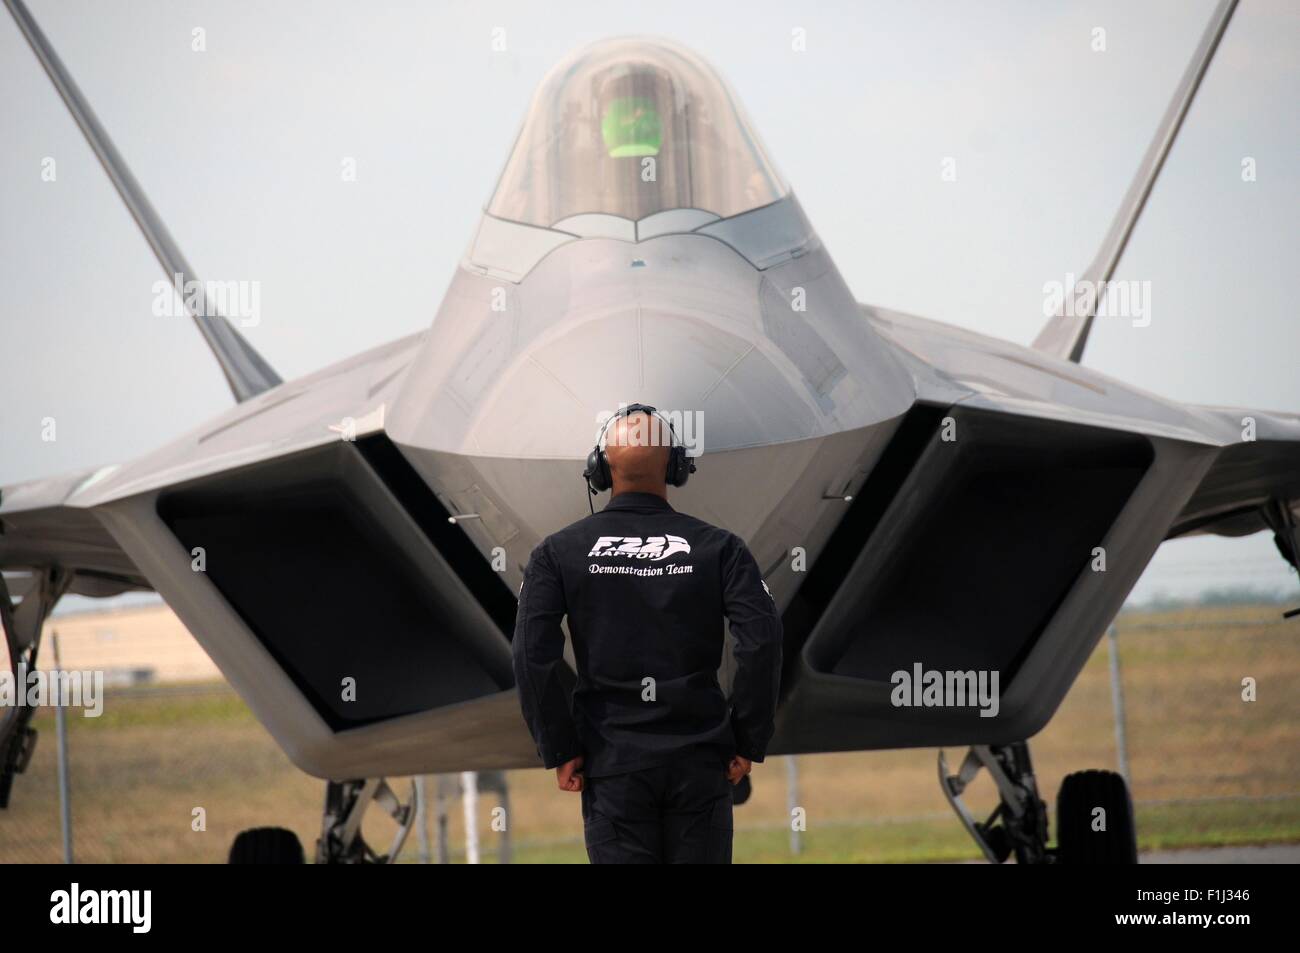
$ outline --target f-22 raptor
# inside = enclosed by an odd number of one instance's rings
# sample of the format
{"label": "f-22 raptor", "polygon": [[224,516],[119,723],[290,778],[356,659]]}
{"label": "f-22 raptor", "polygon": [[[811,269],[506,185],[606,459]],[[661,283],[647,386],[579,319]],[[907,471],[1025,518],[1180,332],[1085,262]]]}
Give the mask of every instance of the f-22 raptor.
{"label": "f-22 raptor", "polygon": [[[1060,792],[1054,848],[1026,742],[1048,722],[1161,542],[1192,534],[1271,533],[1293,567],[1300,547],[1300,414],[1187,405],[1158,397],[1081,365],[1098,298],[1077,290],[1028,347],[857,301],[727,85],[696,55],[670,42],[621,38],[582,48],[546,77],[430,327],[287,383],[200,294],[186,300],[238,403],[226,413],[139,459],[0,491],[0,605],[10,666],[35,662],[45,618],[62,595],[152,590],[164,598],[297,767],[328,782],[318,861],[385,861],[359,836],[361,812],[376,802],[396,818],[399,845],[412,813],[383,778],[539,764],[512,685],[510,645],[523,564],[541,538],[585,514],[589,498],[578,477],[600,419],[623,403],[642,401],[707,425],[692,452],[701,473],[673,497],[674,506],[742,535],[757,558],[783,615],[785,664],[773,754],[956,745],[970,750],[956,774],[938,761],[944,793],[991,862],[1135,860],[1131,799],[1121,777],[1102,771],[1070,775]],[[4,0],[160,260],[164,275],[201,283],[22,0]],[[1103,287],[1111,276],[1235,8],[1229,0],[1217,7],[1080,288]],[[896,705],[893,673],[997,673],[997,706]],[[1,801],[31,751],[30,709],[11,708],[0,723]],[[976,822],[960,797],[980,769],[990,770],[1000,798],[992,818]],[[1112,818],[1105,836],[1087,834],[1095,806]]]}

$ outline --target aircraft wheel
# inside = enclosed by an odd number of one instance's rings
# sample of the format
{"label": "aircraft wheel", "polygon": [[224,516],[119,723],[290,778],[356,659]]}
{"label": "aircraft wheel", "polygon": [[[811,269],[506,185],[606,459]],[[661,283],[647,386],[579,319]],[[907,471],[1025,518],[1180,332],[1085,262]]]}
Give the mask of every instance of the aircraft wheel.
{"label": "aircraft wheel", "polygon": [[305,855],[300,840],[294,832],[278,827],[264,827],[246,830],[237,835],[232,845],[228,860],[228,864],[305,864]]}
{"label": "aircraft wheel", "polygon": [[[1070,774],[1064,780],[1057,796],[1057,862],[1065,864],[1134,864],[1138,863],[1133,807],[1127,786],[1122,776],[1111,771],[1089,770]],[[1096,829],[1104,822],[1104,829]]]}

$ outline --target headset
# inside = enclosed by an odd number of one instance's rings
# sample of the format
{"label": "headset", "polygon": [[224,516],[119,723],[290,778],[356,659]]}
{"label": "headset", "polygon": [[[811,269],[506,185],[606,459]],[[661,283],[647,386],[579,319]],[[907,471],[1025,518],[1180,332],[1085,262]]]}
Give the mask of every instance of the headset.
{"label": "headset", "polygon": [[595,445],[588,455],[586,465],[582,475],[590,491],[589,497],[601,492],[612,488],[612,476],[602,443],[608,428],[616,419],[638,413],[656,416],[667,425],[672,442],[666,472],[666,483],[678,488],[686,484],[691,473],[696,472],[696,464],[687,456],[685,446],[680,443],[671,421],[654,407],[638,403],[634,403],[620,409],[608,418],[602,426]]}

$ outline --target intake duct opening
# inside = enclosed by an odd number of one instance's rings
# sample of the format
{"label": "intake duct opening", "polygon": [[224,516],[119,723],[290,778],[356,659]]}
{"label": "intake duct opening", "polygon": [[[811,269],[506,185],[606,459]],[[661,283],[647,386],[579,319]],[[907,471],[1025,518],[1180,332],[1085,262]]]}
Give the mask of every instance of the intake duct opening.
{"label": "intake duct opening", "polygon": [[[1107,534],[1154,458],[1149,440],[1138,435],[961,408],[930,409],[910,415],[853,505],[862,515],[851,512],[818,563],[830,567],[818,578],[811,573],[801,624],[809,630],[804,656],[813,670],[888,685],[892,673],[922,663],[927,669],[998,671],[1003,692]],[[947,417],[952,418],[951,441],[942,438]]]}
{"label": "intake duct opening", "polygon": [[[399,451],[384,435],[372,435],[355,442],[342,441],[198,481],[159,496],[158,514],[189,552],[202,548],[208,578],[327,723],[335,731],[496,693],[513,685],[508,638],[514,615],[514,596],[461,528],[448,523],[446,511],[422,480],[412,484]],[[344,700],[344,679],[354,679],[355,700]]]}

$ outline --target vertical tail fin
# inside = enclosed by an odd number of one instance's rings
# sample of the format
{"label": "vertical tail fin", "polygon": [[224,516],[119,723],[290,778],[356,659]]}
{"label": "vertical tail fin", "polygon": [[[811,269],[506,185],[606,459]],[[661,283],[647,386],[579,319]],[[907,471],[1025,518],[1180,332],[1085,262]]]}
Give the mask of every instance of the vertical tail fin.
{"label": "vertical tail fin", "polygon": [[[1080,284],[1083,289],[1095,288],[1110,280],[1149,195],[1236,7],[1238,0],[1220,0],[1129,187],[1106,236]],[[1033,343],[1035,349],[1076,363],[1080,362],[1093,322],[1100,295],[1080,292],[1072,302],[1063,301],[1059,312],[1049,320]]]}
{"label": "vertical tail fin", "polygon": [[[79,89],[22,0],[4,0],[14,19],[46,71],[151,247],[169,280],[179,275],[182,286],[197,280],[194,272]],[[281,383],[281,379],[223,315],[215,311],[201,291],[186,298],[186,306],[217,360],[236,400],[242,402]]]}

